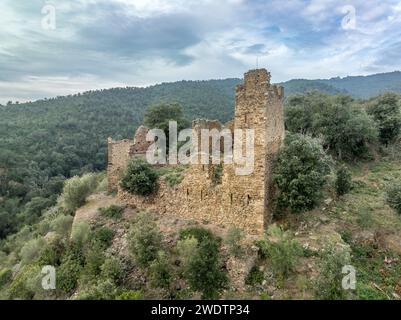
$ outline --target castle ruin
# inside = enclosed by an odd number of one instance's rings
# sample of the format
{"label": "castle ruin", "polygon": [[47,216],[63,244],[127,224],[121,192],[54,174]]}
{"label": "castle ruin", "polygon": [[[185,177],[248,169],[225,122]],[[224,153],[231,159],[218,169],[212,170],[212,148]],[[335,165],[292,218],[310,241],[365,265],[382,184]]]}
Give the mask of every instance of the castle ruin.
{"label": "castle ruin", "polygon": [[264,232],[272,217],[271,200],[273,191],[271,180],[274,163],[285,134],[283,108],[284,91],[282,87],[270,84],[270,74],[264,68],[246,72],[244,79],[244,83],[236,87],[235,118],[224,126],[217,121],[203,120],[193,120],[193,139],[199,139],[201,129],[218,129],[229,128],[233,133],[235,129],[254,129],[254,169],[252,175],[236,175],[234,164],[222,164],[220,168],[221,172],[221,181],[217,185],[213,180],[213,174],[217,167],[211,162],[207,164],[192,164],[184,173],[184,177],[181,183],[176,186],[172,187],[162,180],[157,193],[149,197],[144,197],[130,194],[119,187],[119,179],[129,160],[134,157],[144,156],[151,142],[146,141],[147,128],[142,126],[137,130],[134,140],[113,141],[109,137],[108,144],[109,155],[108,174],[109,189],[118,189],[118,198],[123,202],[143,210],[150,210],[162,215],[167,215],[224,225],[233,225],[242,229],[248,233],[258,235]]}

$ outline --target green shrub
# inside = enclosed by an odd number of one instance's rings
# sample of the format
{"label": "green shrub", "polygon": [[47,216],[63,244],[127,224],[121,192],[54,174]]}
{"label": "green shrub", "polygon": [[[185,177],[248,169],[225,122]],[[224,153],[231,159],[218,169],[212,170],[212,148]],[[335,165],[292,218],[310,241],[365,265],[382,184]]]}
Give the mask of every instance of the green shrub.
{"label": "green shrub", "polygon": [[90,248],[86,248],[85,257],[85,262],[84,273],[89,279],[93,279],[101,273],[101,268],[105,260],[104,247],[100,242],[92,242]]}
{"label": "green shrub", "polygon": [[96,192],[107,192],[108,190],[108,178],[106,173],[103,173],[99,175],[99,181],[98,185],[96,189]]}
{"label": "green shrub", "polygon": [[111,279],[99,279],[95,284],[87,287],[81,292],[80,292],[76,298],[78,300],[114,300],[118,294],[118,289],[115,284]]}
{"label": "green shrub", "polygon": [[33,239],[27,242],[22,248],[20,252],[21,262],[23,265],[28,264],[39,258],[46,244],[46,241],[42,238],[36,238],[38,239]]}
{"label": "green shrub", "polygon": [[333,248],[328,248],[323,255],[322,260],[320,266],[320,273],[318,278],[316,282],[316,296],[321,299],[326,300],[342,300],[348,297],[348,292],[342,288],[342,280],[344,276],[342,272],[343,267],[350,264],[350,253],[344,250],[340,251]]}
{"label": "green shrub", "polygon": [[48,265],[57,266],[61,264],[61,260],[65,251],[66,250],[64,241],[60,238],[58,237],[54,239],[50,242],[51,243],[46,244],[38,260],[38,264],[42,266]]}
{"label": "green shrub", "polygon": [[185,169],[185,166],[181,165],[177,165],[175,166],[170,166],[162,167],[157,170],[158,175],[163,177],[170,187],[173,187],[180,184],[182,181],[184,177],[183,173]]}
{"label": "green shrub", "polygon": [[191,288],[196,291],[200,291],[202,294],[202,299],[217,299],[222,291],[226,286],[228,282],[227,274],[222,269],[219,253],[219,242],[215,238],[203,237],[199,244],[197,249],[189,261],[185,271],[185,275]]}
{"label": "green shrub", "polygon": [[107,227],[99,227],[92,232],[91,237],[92,235],[91,241],[100,243],[104,248],[108,248],[112,243],[112,241],[114,237],[115,232],[111,229]]}
{"label": "green shrub", "polygon": [[319,133],[323,136],[323,145],[339,159],[355,160],[356,159],[364,159],[369,157],[369,144],[376,142],[378,134],[377,129],[373,120],[367,113],[364,108],[349,105],[333,104],[329,108],[325,109],[317,116],[315,124]]}
{"label": "green shrub", "polygon": [[77,286],[77,282],[82,268],[78,261],[71,259],[66,259],[57,269],[57,287],[66,293],[69,294],[73,292]]}
{"label": "green shrub", "polygon": [[169,263],[169,260],[165,252],[159,250],[157,259],[153,261],[150,265],[149,271],[150,279],[152,286],[165,289],[169,289],[172,279],[172,272],[171,267]]}
{"label": "green shrub", "polygon": [[144,117],[144,124],[149,128],[154,129],[158,129],[163,130],[166,136],[166,150],[168,153],[169,139],[169,121],[173,121],[177,122],[177,129],[179,133],[182,130],[187,128],[188,124],[189,124],[183,113],[181,105],[175,102],[164,102],[150,106],[146,111]]}
{"label": "green shrub", "polygon": [[71,244],[68,248],[64,256],[63,256],[61,265],[56,269],[57,280],[57,288],[68,294],[70,294],[76,289],[78,282],[85,260],[82,250],[80,246],[75,244]]}
{"label": "green shrub", "polygon": [[124,208],[120,206],[116,205],[111,205],[110,207],[106,208],[100,208],[99,211],[101,214],[102,215],[108,218],[114,219],[117,220],[121,219],[124,211]]}
{"label": "green shrub", "polygon": [[322,137],[324,147],[340,159],[345,159],[366,158],[369,154],[368,144],[376,141],[378,133],[374,121],[367,113],[364,108],[356,105],[352,97],[343,95],[331,96],[316,91],[312,91],[304,94],[291,97],[287,99],[285,111],[285,116],[286,128],[291,132],[311,135],[313,137]]}
{"label": "green shrub", "polygon": [[62,236],[66,236],[69,235],[73,221],[73,217],[69,215],[60,215],[54,219],[50,224],[50,228],[57,233]]}
{"label": "green shrub", "polygon": [[74,224],[72,229],[71,236],[71,240],[75,243],[81,245],[85,244],[89,239],[91,236],[91,229],[88,223],[84,222],[79,222]]}
{"label": "green shrub", "polygon": [[393,93],[387,93],[378,97],[374,100],[372,105],[368,108],[368,112],[372,115],[379,128],[379,134],[380,142],[386,145],[394,142],[399,137],[401,130],[401,114],[400,99],[398,95]]}
{"label": "green shrub", "polygon": [[243,253],[243,251],[241,247],[241,242],[244,237],[244,235],[241,229],[235,227],[231,227],[228,231],[224,240],[224,241],[228,248],[231,255],[238,257]]}
{"label": "green shrub", "polygon": [[124,190],[133,194],[144,196],[148,196],[156,192],[158,185],[158,175],[156,171],[152,167],[152,166],[145,161],[138,158],[136,158],[130,161],[125,171],[120,184],[123,189]]}
{"label": "green shrub", "polygon": [[5,269],[0,269],[0,289],[4,286],[11,281],[12,277],[12,270],[7,268],[3,268]]}
{"label": "green shrub", "polygon": [[292,272],[293,272],[300,256],[302,256],[303,252],[302,248],[298,242],[294,240],[289,231],[285,232],[279,227],[275,225],[271,225],[268,229],[266,238],[257,242],[257,244],[261,258],[267,258],[272,268],[273,272],[281,278],[288,276]]}
{"label": "green shrub", "polygon": [[63,192],[61,198],[62,205],[68,210],[75,213],[75,210],[84,205],[88,196],[96,189],[98,182],[98,176],[94,174],[86,174],[81,177],[76,176],[72,178],[65,181],[64,186]]}
{"label": "green shrub", "polygon": [[39,197],[35,197],[31,199],[31,201],[26,204],[23,212],[19,219],[21,219],[27,224],[31,224],[37,221],[37,218],[40,217],[45,210],[53,205],[54,205],[54,203],[51,199]]}
{"label": "green shrub", "polygon": [[394,183],[394,184],[387,188],[386,200],[390,207],[395,210],[398,214],[401,214],[401,183]]}
{"label": "green shrub", "polygon": [[183,262],[184,267],[188,266],[190,259],[195,255],[197,250],[198,244],[199,243],[197,239],[193,237],[189,237],[178,241],[177,244],[177,250],[181,259]]}
{"label": "green shrub", "polygon": [[338,196],[341,196],[346,194],[349,193],[352,187],[352,177],[351,173],[348,168],[344,165],[342,165],[342,166],[338,168],[336,176],[336,191]]}
{"label": "green shrub", "polygon": [[157,258],[157,254],[161,247],[161,243],[162,237],[157,225],[150,215],[146,213],[143,213],[138,216],[133,225],[128,239],[130,251],[133,256],[140,266],[144,267],[148,267],[151,262]]}
{"label": "green shrub", "polygon": [[284,146],[280,150],[277,163],[274,174],[274,182],[279,190],[276,198],[277,204],[277,208],[280,210],[288,209],[295,213],[307,211],[314,208],[322,197],[322,191],[327,181],[326,177],[330,171],[330,161],[318,141],[309,137],[296,134],[298,135],[287,135]]}
{"label": "green shrub", "polygon": [[264,279],[264,275],[262,271],[261,272],[257,266],[253,266],[247,276],[245,280],[245,284],[250,286],[254,286],[262,283]]}
{"label": "green shrub", "polygon": [[218,241],[222,240],[218,238],[212,233],[212,232],[204,228],[198,227],[192,227],[180,230],[180,238],[181,240],[186,239],[193,237],[194,238],[199,242],[203,241],[205,239],[215,239]]}
{"label": "green shrub", "polygon": [[38,265],[27,265],[19,272],[10,285],[9,290],[9,299],[15,299],[30,300],[34,298],[35,294],[39,287],[39,283],[33,283],[31,281],[37,282],[38,278],[41,274],[41,271]]}
{"label": "green shrub", "polygon": [[117,296],[116,300],[143,300],[143,293],[140,291],[126,291]]}
{"label": "green shrub", "polygon": [[101,267],[101,276],[106,279],[110,279],[114,281],[116,284],[120,282],[123,279],[124,275],[124,268],[122,263],[120,259],[118,258],[112,257],[108,257],[110,258],[106,258],[102,266]]}

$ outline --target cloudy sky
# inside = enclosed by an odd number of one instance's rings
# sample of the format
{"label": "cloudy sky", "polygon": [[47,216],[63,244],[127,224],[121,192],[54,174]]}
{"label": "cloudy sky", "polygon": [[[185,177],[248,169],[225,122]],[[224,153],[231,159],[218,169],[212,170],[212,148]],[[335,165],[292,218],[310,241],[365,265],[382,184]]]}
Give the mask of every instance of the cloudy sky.
{"label": "cloudy sky", "polygon": [[258,65],[271,70],[274,83],[295,78],[325,78],[350,75],[364,75],[401,69],[401,0],[164,0],[0,0],[0,104],[9,101],[23,101],[68,94],[87,90],[123,86],[144,86],[168,81],[239,77],[249,68],[255,68],[258,59]]}

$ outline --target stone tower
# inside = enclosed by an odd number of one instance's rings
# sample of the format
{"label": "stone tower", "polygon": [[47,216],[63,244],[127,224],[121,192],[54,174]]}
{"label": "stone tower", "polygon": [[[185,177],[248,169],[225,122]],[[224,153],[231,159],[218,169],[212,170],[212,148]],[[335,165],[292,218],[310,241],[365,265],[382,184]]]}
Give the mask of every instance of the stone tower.
{"label": "stone tower", "polygon": [[283,105],[284,92],[282,87],[270,84],[270,73],[265,69],[258,69],[247,72],[244,77],[244,84],[237,87],[236,94],[236,103],[234,125],[234,129],[254,129],[254,170],[251,176],[236,176],[232,184],[237,193],[240,191],[246,199],[246,202],[254,201],[255,218],[257,219],[254,223],[256,228],[265,229],[270,222],[272,217],[271,207],[272,187],[272,170],[277,154],[285,136]]}

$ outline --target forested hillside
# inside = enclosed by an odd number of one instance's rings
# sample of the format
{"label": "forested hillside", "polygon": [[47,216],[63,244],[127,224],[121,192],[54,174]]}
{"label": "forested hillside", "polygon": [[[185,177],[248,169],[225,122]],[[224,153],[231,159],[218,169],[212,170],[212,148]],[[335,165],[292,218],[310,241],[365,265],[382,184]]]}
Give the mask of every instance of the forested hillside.
{"label": "forested hillside", "polygon": [[369,98],[381,94],[385,92],[392,92],[401,93],[401,71],[394,71],[396,72],[378,74],[367,76],[354,76],[342,78],[334,78],[327,80],[315,80],[327,85],[329,85],[339,90],[345,90],[351,94],[355,97],[362,98]]}
{"label": "forested hillside", "polygon": [[[30,103],[10,103],[5,106],[0,106],[0,238],[15,231],[18,225],[33,221],[39,216],[43,210],[53,204],[62,188],[62,182],[69,177],[86,172],[105,170],[106,164],[106,140],[109,136],[115,139],[131,138],[137,126],[143,119],[144,112],[150,105],[160,102],[178,102],[182,107],[185,115],[189,120],[200,117],[219,120],[225,122],[233,118],[235,86],[243,80],[237,79],[203,81],[183,81],[172,83],[165,83],[145,88],[119,88],[88,92],[76,95],[42,100]],[[384,90],[401,92],[401,72],[364,77],[351,77],[326,80],[293,80],[283,83],[287,96],[312,90],[317,90],[330,95],[342,93],[365,97],[369,97]]]}

